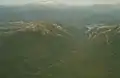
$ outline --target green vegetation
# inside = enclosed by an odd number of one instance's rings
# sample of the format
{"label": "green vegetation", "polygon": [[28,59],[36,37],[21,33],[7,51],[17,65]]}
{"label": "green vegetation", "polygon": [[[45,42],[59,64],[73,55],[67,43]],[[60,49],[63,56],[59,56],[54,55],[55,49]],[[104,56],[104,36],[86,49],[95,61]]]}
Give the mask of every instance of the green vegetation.
{"label": "green vegetation", "polygon": [[[119,5],[104,5],[100,4],[102,5],[70,7],[59,6],[54,8],[49,6],[34,5],[14,6],[9,7],[5,6],[0,6],[0,78],[119,78],[120,76],[119,72],[120,66],[120,47],[119,49],[120,43],[120,30],[119,26],[120,22],[120,10]],[[90,33],[88,30],[85,26],[90,26]],[[47,21],[45,22],[37,21],[39,20]],[[93,26],[93,30],[91,29]],[[57,23],[59,24],[52,24]]]}
{"label": "green vegetation", "polygon": [[[8,30],[7,33],[2,33],[0,39],[0,67],[0,77],[3,78],[118,78],[120,77],[119,72],[119,67],[120,69],[119,62],[120,50],[119,45],[120,47],[119,35],[115,35],[112,39],[111,37],[112,43],[108,45],[106,42],[105,38],[101,36],[99,36],[94,40],[89,40],[87,36],[85,34],[86,29],[80,29],[73,27],[63,27],[66,31],[66,32],[62,30],[57,31],[59,30],[55,28],[53,30],[52,25],[53,24],[44,24],[45,29],[50,30],[51,30],[52,27],[52,31],[44,35],[40,33],[44,31],[40,29],[44,25],[38,22],[39,23],[35,24],[34,29],[36,26],[39,31],[34,31],[30,30],[30,31],[25,30],[26,25],[25,27],[26,24],[21,24],[20,31],[17,31],[19,29],[12,27],[14,28],[11,27],[12,30]],[[16,31],[10,34],[8,33],[12,31]],[[62,35],[63,36],[57,36],[58,33]],[[26,29],[29,27],[33,28],[34,27],[28,26]],[[5,32],[7,31],[2,31]],[[57,34],[52,34],[55,33]]]}

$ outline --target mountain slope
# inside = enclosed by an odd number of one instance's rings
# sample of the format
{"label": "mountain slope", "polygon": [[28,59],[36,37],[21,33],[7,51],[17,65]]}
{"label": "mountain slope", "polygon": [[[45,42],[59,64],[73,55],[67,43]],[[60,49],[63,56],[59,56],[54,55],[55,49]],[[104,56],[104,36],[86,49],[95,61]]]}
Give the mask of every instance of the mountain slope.
{"label": "mountain slope", "polygon": [[[115,36],[114,40],[113,40],[112,44],[108,45],[101,39],[104,37],[101,37],[97,36],[96,41],[92,40],[90,40],[86,37],[84,33],[87,29],[80,29],[72,27],[67,27],[67,28],[58,24],[44,22],[38,21],[40,22],[32,22],[34,21],[28,22],[23,22],[25,21],[21,22],[9,22],[2,25],[4,25],[1,29],[0,31],[2,32],[0,36],[0,77],[3,78],[82,78],[116,78],[120,77],[118,70],[120,68],[119,65],[119,58],[120,54],[119,51],[120,51],[119,47],[120,43],[119,38],[120,40],[119,35]],[[8,26],[4,27],[6,24]],[[45,34],[42,33],[44,32]],[[103,43],[98,43],[101,42]],[[113,73],[108,73],[111,72]]]}

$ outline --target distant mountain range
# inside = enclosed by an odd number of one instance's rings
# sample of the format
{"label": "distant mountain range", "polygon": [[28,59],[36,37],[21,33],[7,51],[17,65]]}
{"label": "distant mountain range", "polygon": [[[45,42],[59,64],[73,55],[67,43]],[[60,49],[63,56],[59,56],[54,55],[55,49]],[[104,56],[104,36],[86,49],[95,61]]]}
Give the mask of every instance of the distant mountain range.
{"label": "distant mountain range", "polygon": [[33,20],[31,21],[38,20],[49,21],[54,22],[58,22],[62,24],[68,25],[77,26],[81,25],[81,26],[89,24],[99,24],[103,23],[108,24],[118,24],[120,20],[120,5],[118,4],[115,5],[111,4],[98,4],[90,6],[67,6],[63,4],[59,4],[54,5],[50,4],[49,5],[45,4],[41,4],[37,3],[39,4],[28,4],[21,6],[0,6],[0,21],[18,21],[22,20],[26,21]]}

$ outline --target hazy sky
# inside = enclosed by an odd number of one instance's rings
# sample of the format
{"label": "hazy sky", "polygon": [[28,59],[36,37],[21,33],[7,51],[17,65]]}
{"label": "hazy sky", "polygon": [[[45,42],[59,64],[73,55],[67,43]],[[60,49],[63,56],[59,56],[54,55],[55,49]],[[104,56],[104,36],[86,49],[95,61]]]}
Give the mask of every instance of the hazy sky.
{"label": "hazy sky", "polygon": [[48,4],[52,3],[50,4],[59,3],[70,5],[83,5],[86,4],[84,5],[89,4],[97,4],[95,3],[100,4],[98,3],[103,4],[104,3],[105,4],[118,3],[120,2],[120,0],[0,0],[0,5],[18,5],[30,3],[44,3]]}

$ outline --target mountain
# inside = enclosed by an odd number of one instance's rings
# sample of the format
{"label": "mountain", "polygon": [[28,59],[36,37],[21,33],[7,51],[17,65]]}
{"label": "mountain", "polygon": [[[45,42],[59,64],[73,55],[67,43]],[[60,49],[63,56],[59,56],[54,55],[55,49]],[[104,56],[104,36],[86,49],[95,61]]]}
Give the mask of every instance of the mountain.
{"label": "mountain", "polygon": [[[49,5],[38,3],[37,5],[33,4],[28,4],[21,6],[0,6],[0,78],[119,78],[120,76],[119,72],[120,66],[119,62],[120,60],[120,47],[119,49],[120,43],[119,28],[120,14],[120,10],[119,5],[103,5],[99,4],[92,6],[63,6],[62,4],[58,5],[53,5],[49,4]],[[91,26],[87,28],[86,26]]]}
{"label": "mountain", "polygon": [[[0,8],[0,21],[4,22],[7,21],[7,22],[12,20],[13,21],[21,21],[19,20],[29,21],[40,20],[53,22],[57,22],[65,25],[66,26],[74,26],[78,27],[87,25],[88,24],[99,24],[103,23],[108,24],[118,24],[120,19],[119,20],[120,14],[119,16],[120,10],[119,5],[108,5],[106,4],[102,5],[102,4],[90,6],[65,6],[61,4],[59,5],[55,5],[51,6],[51,4],[49,5],[42,5],[38,3],[38,4],[34,5],[36,4],[28,4],[21,6],[12,6],[10,7],[4,6]],[[53,7],[54,6],[56,7]]]}
{"label": "mountain", "polygon": [[[71,54],[71,49],[74,48],[74,44],[72,39],[68,39],[70,38],[68,33],[60,26],[56,24],[42,22],[38,21],[40,22],[9,22],[9,26],[7,27],[11,26],[9,30],[7,31],[3,31],[0,38],[1,38],[0,41],[1,42],[0,47],[0,61],[2,65],[0,67],[0,77],[10,77],[15,78],[20,77],[24,78],[29,77],[36,77],[34,76],[43,77],[51,76],[52,72],[53,74],[55,70],[59,72],[60,70],[59,65],[62,65],[63,63],[62,59],[65,57],[63,56],[67,54]],[[7,30],[5,29],[0,29],[3,30]],[[54,69],[57,68],[58,70]],[[52,71],[51,72],[51,73],[48,72]],[[7,28],[6,26],[5,28]],[[68,34],[68,38],[67,36]],[[41,72],[41,76],[40,74]]]}
{"label": "mountain", "polygon": [[[10,22],[4,23],[0,23],[1,24],[0,31],[0,61],[0,77],[5,78],[35,78],[55,78],[59,77],[64,78],[76,78],[80,77],[87,78],[102,78],[110,78],[108,77],[115,78],[120,77],[118,73],[118,67],[119,69],[118,62],[115,60],[119,60],[119,50],[120,52],[119,46],[120,44],[119,39],[119,35],[114,36],[112,43],[113,44],[107,44],[104,36],[96,36],[95,40],[89,40],[86,36],[84,32],[88,30],[85,28],[67,27],[60,24],[53,23],[49,22],[37,21],[12,21]],[[109,73],[110,70],[113,73]]]}

